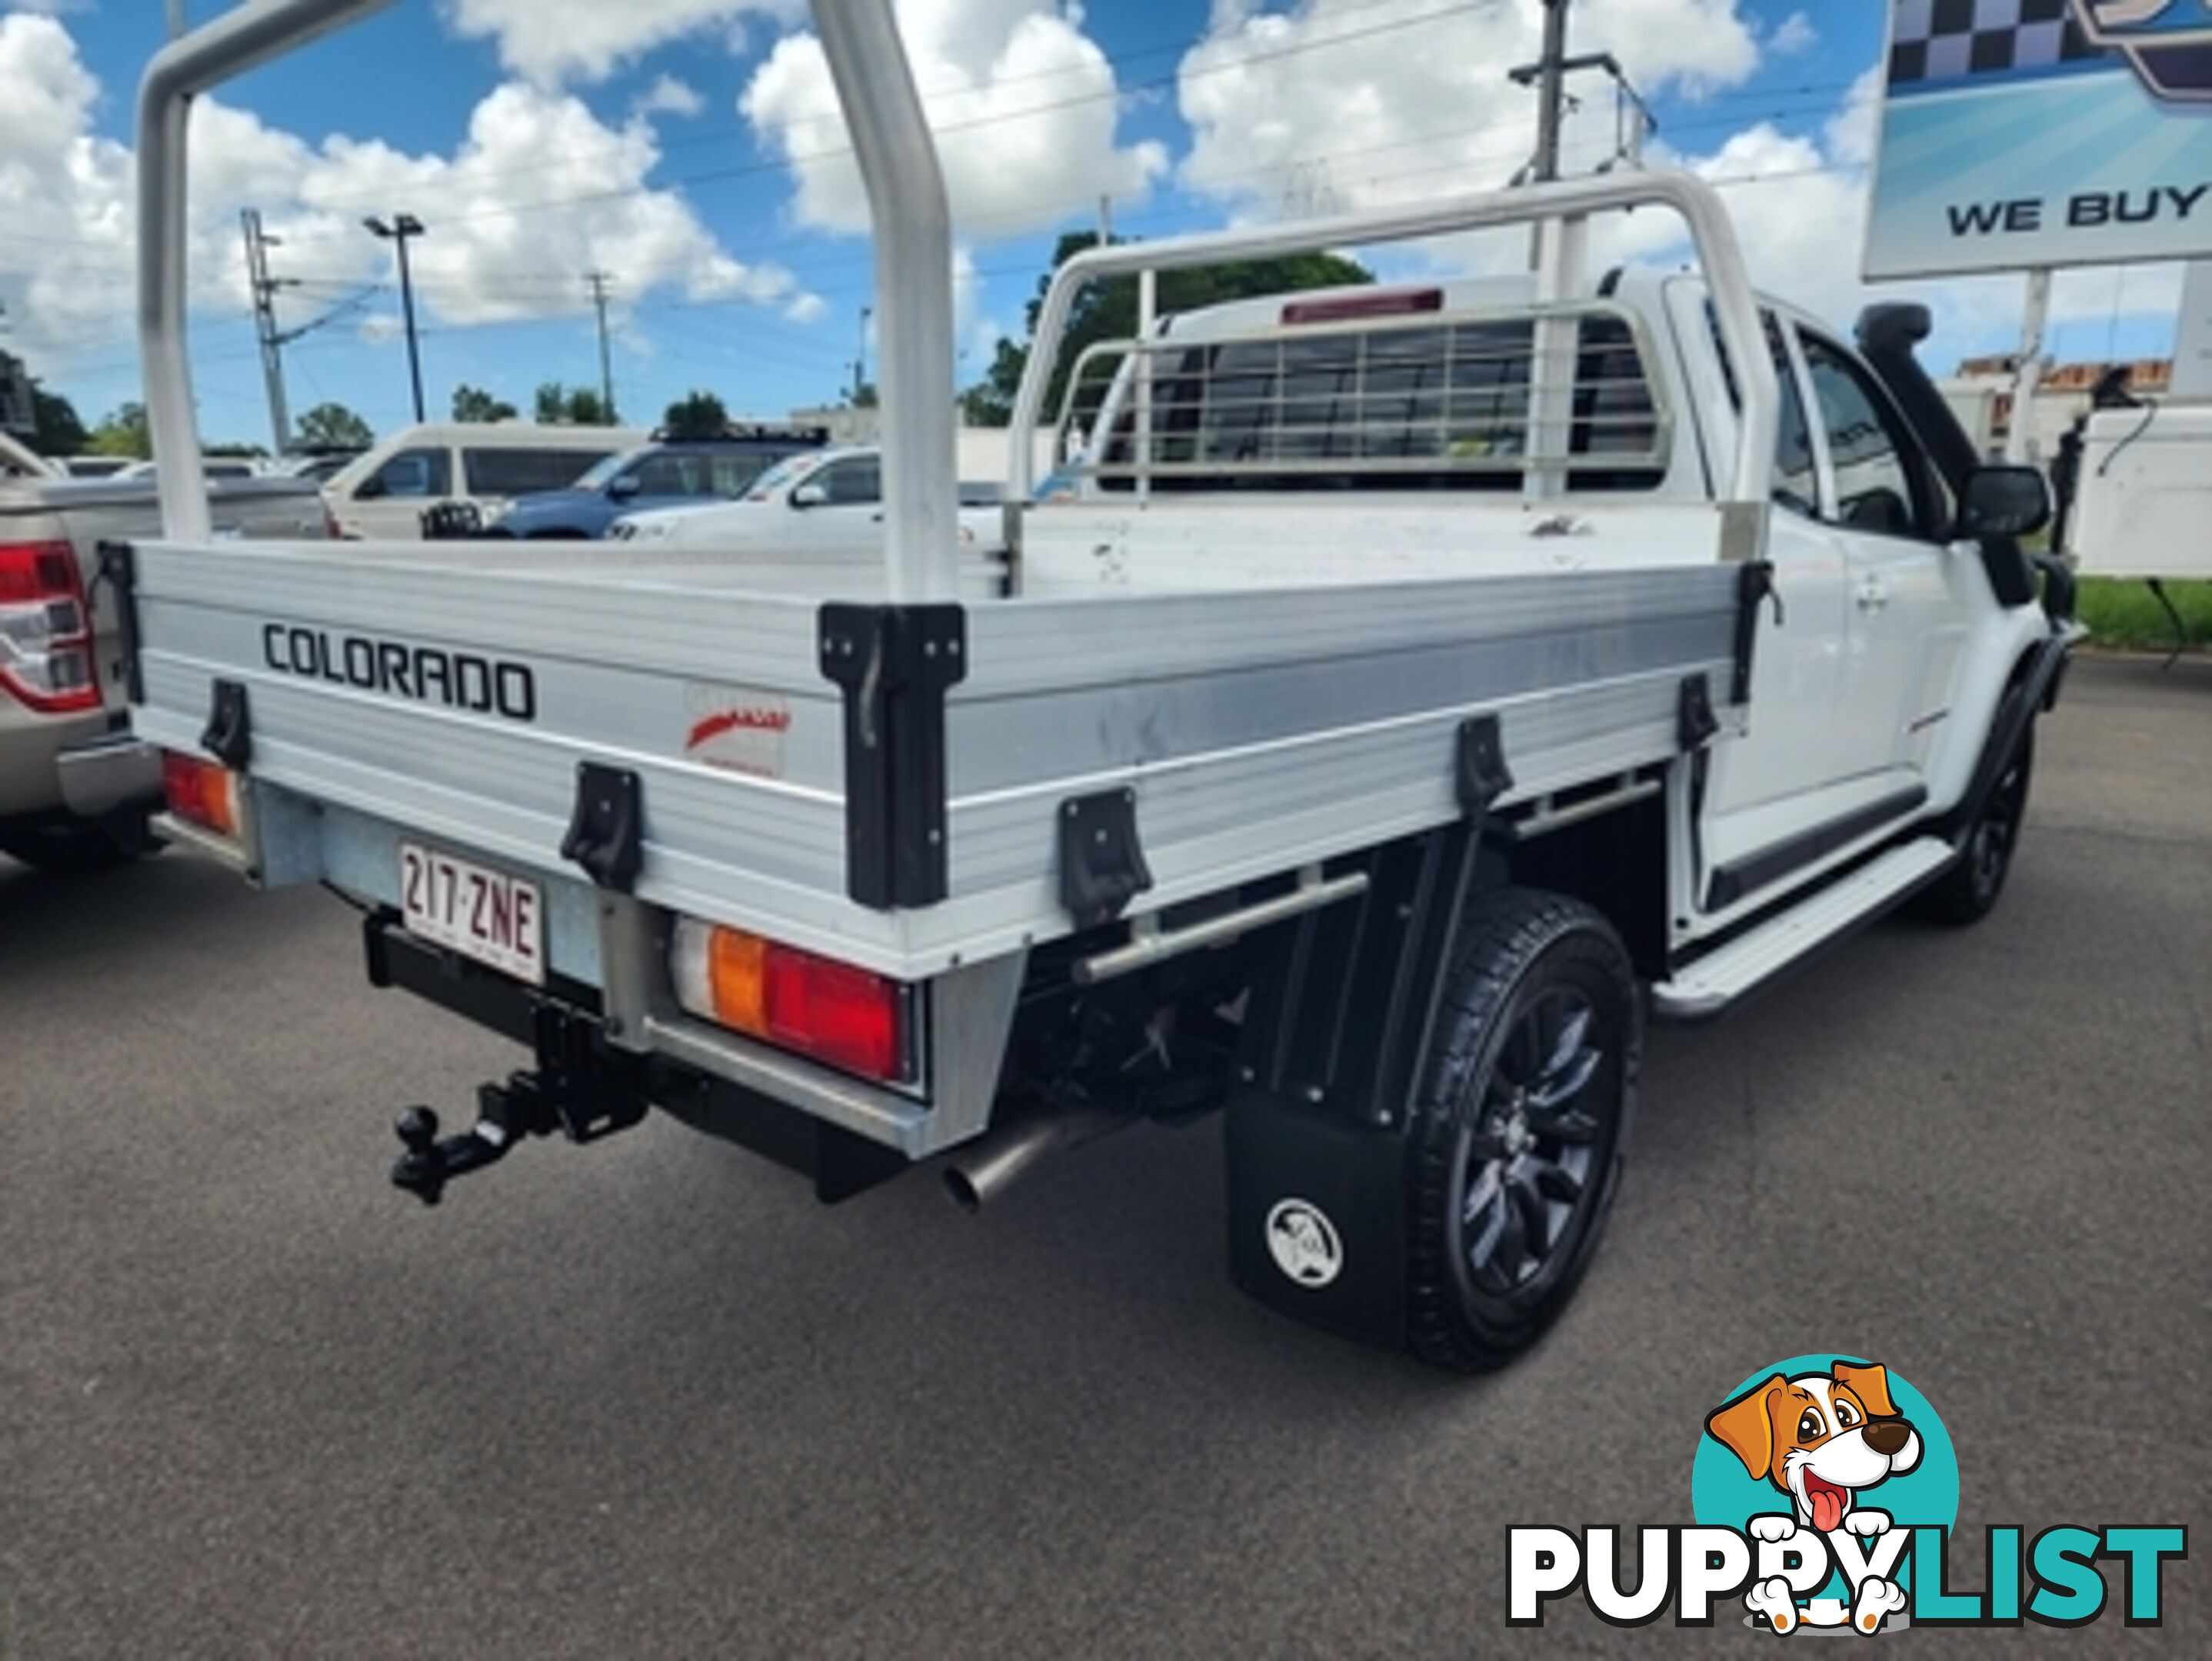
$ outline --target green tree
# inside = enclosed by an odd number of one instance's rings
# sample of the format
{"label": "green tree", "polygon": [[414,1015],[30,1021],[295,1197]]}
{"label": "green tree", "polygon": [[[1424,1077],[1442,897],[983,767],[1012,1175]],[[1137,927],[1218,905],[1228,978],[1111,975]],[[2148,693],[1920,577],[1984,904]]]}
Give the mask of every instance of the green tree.
{"label": "green tree", "polygon": [[534,401],[535,420],[546,425],[609,426],[615,424],[614,413],[597,390],[586,387],[569,388],[558,382],[547,382],[538,388]]}
{"label": "green tree", "polygon": [[68,397],[46,391],[35,380],[32,383],[36,429],[30,441],[31,447],[44,456],[65,456],[85,452],[91,438]]}
{"label": "green tree", "polygon": [[725,431],[730,421],[724,402],[711,391],[694,390],[684,398],[668,405],[664,416],[664,425],[676,433],[686,435],[713,435]]}
{"label": "green tree", "polygon": [[498,398],[487,391],[465,384],[456,386],[452,401],[452,418],[458,423],[486,423],[514,420],[519,413],[515,406]]}
{"label": "green tree", "polygon": [[203,454],[211,457],[265,458],[269,453],[265,446],[248,441],[224,441],[203,445]]}
{"label": "green tree", "polygon": [[[1162,315],[1186,312],[1226,301],[1281,293],[1372,283],[1374,274],[1357,262],[1335,254],[1319,252],[1160,273],[1158,282],[1158,307]],[[1137,280],[1125,276],[1088,285],[1075,302],[1048,388],[1044,412],[1048,420],[1056,418],[1070,371],[1086,349],[1101,342],[1129,339],[1138,332]],[[983,379],[962,394],[963,415],[974,426],[1006,426],[1009,421],[1029,357],[1029,344],[1001,338]],[[1053,273],[1074,255],[1098,245],[1096,232],[1064,233],[1055,249],[1051,272],[1040,278],[1026,313],[1026,330],[1033,338]]]}
{"label": "green tree", "polygon": [[124,403],[103,419],[90,435],[86,447],[91,453],[145,459],[151,458],[151,443],[144,405],[135,402]]}
{"label": "green tree", "polygon": [[374,442],[374,433],[368,423],[349,408],[334,402],[326,402],[311,409],[300,417],[297,425],[300,442],[307,448],[329,450],[366,449]]}

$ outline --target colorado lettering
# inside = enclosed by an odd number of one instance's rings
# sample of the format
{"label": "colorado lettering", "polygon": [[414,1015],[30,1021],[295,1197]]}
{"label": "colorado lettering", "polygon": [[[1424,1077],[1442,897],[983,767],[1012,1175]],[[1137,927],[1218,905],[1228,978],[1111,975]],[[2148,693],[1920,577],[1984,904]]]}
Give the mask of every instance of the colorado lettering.
{"label": "colorado lettering", "polygon": [[534,674],[526,664],[358,635],[334,635],[324,630],[270,622],[261,630],[264,660],[270,668],[285,674],[476,713],[492,714],[522,724],[535,721],[538,708]]}

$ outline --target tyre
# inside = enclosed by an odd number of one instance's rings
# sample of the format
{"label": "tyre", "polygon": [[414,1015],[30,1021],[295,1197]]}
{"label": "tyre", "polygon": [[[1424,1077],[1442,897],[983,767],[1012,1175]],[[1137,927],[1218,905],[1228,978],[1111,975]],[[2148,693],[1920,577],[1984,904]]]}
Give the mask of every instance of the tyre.
{"label": "tyre", "polygon": [[1948,869],[1917,899],[1916,910],[1931,920],[1956,927],[1978,922],[1994,909],[2005,887],[2024,818],[2033,773],[2033,730],[2031,725],[1962,841],[1960,855]]}
{"label": "tyre", "polygon": [[0,825],[0,852],[47,874],[67,876],[87,875],[123,865],[161,846],[141,816],[128,822],[44,821]]}
{"label": "tyre", "polygon": [[1505,888],[1476,895],[1463,922],[1461,948],[1446,985],[1412,1129],[1408,1341],[1419,1358],[1456,1371],[1487,1371],[1513,1359],[1540,1338],[1571,1299],[1596,1247],[1617,1190],[1641,1057],[1641,1003],[1633,969],[1617,934],[1601,915],[1581,901],[1538,892]]}

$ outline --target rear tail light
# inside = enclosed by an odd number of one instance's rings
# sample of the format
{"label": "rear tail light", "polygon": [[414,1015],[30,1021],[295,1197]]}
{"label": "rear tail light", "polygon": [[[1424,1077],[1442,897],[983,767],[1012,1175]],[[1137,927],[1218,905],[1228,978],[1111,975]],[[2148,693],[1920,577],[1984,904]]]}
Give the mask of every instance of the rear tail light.
{"label": "rear tail light", "polygon": [[0,546],[0,688],[31,709],[47,713],[84,712],[101,706],[89,610],[75,551],[67,541]]}
{"label": "rear tail light", "polygon": [[240,821],[238,781],[235,775],[217,764],[173,752],[163,753],[164,786],[169,809],[176,816],[222,836],[234,839],[239,835]]}
{"label": "rear tail light", "polygon": [[915,1070],[910,1038],[913,990],[902,983],[732,929],[685,918],[678,920],[671,951],[671,967],[679,1003],[695,1015],[839,1069],[883,1082],[912,1082]]}

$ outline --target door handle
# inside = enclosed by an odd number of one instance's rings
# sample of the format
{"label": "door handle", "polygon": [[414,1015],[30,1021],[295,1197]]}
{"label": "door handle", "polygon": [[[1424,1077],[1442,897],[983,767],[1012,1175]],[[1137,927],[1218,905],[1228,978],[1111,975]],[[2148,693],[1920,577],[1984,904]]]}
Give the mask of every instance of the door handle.
{"label": "door handle", "polygon": [[1872,612],[1884,609],[1889,602],[1889,591],[1878,579],[1869,579],[1861,585],[1856,592],[1856,603],[1861,611]]}

